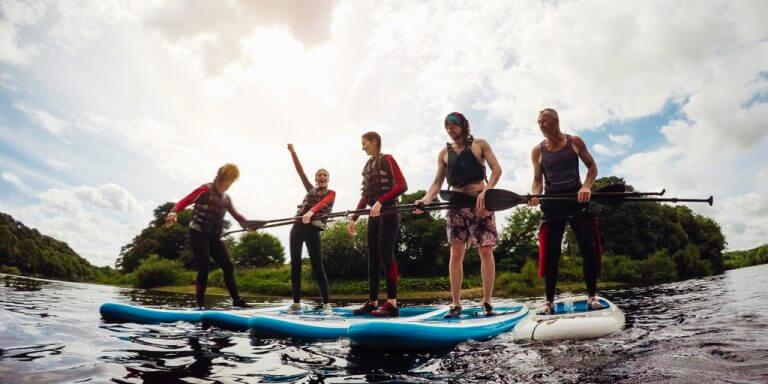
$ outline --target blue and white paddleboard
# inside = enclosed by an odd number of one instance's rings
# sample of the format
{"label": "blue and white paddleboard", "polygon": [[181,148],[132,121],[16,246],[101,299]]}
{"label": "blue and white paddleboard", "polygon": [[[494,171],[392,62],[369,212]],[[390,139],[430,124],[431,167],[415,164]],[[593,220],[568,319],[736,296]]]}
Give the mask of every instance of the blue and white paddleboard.
{"label": "blue and white paddleboard", "polygon": [[[158,309],[119,303],[105,303],[99,309],[104,320],[143,323],[199,322],[233,330],[250,330],[259,335],[278,337],[288,337],[310,339],[331,339],[346,337],[350,324],[378,319],[370,315],[356,316],[352,315],[353,308],[346,307],[333,309],[332,315],[327,315],[305,304],[299,312],[289,311],[287,306],[281,306],[236,310],[188,310]],[[421,306],[401,307],[399,321],[417,321],[443,315],[448,311],[448,307]]]}
{"label": "blue and white paddleboard", "polygon": [[602,297],[598,298],[603,308],[595,310],[587,310],[587,296],[578,296],[560,299],[555,301],[555,313],[551,315],[545,314],[543,306],[532,311],[530,315],[516,326],[514,332],[515,341],[536,340],[577,340],[598,338],[620,330],[624,326],[625,320],[624,313],[613,303]]}
{"label": "blue and white paddleboard", "polygon": [[404,319],[373,320],[351,324],[348,331],[349,338],[353,344],[375,349],[436,349],[450,347],[467,340],[487,340],[511,329],[529,313],[527,307],[521,304],[496,306],[497,315],[484,317],[482,307],[472,307],[464,309],[460,318],[448,319],[443,318],[445,313],[436,314],[418,321],[408,321]]}

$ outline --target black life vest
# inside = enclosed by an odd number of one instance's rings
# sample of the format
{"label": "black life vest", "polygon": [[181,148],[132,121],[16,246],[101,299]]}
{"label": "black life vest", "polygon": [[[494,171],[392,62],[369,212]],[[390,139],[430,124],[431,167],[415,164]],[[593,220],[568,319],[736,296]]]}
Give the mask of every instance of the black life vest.
{"label": "black life vest", "polygon": [[190,227],[206,234],[216,236],[220,235],[223,229],[224,221],[224,217],[228,209],[229,203],[229,198],[226,193],[220,194],[211,183],[208,183],[208,190],[199,196],[195,203],[193,211],[193,218],[190,223]]}
{"label": "black life vest", "polygon": [[[305,214],[314,206],[327,196],[330,191],[328,188],[319,188],[315,186],[308,191],[303,200],[302,204],[298,205],[297,216],[301,216]],[[334,200],[332,200],[322,208],[315,213],[315,215],[320,215],[332,212]],[[315,220],[312,220],[312,224],[322,229],[326,228],[327,219],[319,219]]]}
{"label": "black life vest", "polygon": [[470,135],[464,148],[461,153],[457,154],[453,149],[451,143],[447,143],[448,156],[446,170],[446,178],[449,186],[460,188],[470,184],[485,180],[486,178],[486,168],[475,156],[470,149],[474,138]]}
{"label": "black life vest", "polygon": [[382,195],[391,190],[394,186],[394,180],[390,163],[384,159],[384,155],[380,154],[370,158],[366,163],[362,172],[363,179],[362,186],[362,194],[371,206]]}

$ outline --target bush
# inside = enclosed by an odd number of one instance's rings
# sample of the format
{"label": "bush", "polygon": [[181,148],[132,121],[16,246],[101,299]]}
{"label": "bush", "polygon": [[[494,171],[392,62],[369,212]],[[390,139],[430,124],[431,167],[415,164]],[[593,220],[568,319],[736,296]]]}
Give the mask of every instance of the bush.
{"label": "bush", "polygon": [[662,283],[674,281],[677,276],[677,272],[675,263],[671,256],[665,251],[658,251],[647,259],[638,261],[637,264],[640,279],[639,283],[652,284]]}
{"label": "bush", "polygon": [[602,278],[607,281],[626,282],[634,282],[639,280],[640,273],[637,263],[628,256],[620,255],[613,255],[607,254],[603,256],[602,274]]}
{"label": "bush", "polygon": [[178,262],[160,258],[158,255],[151,255],[143,260],[135,271],[134,286],[140,288],[151,288],[160,286],[173,285],[182,266]]}

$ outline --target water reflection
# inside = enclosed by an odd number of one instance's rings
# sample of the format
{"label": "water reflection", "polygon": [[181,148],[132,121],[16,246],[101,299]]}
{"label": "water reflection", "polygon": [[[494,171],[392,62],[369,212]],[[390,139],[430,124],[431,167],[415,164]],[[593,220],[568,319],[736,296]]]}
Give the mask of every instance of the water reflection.
{"label": "water reflection", "polygon": [[[662,285],[608,291],[603,294],[625,310],[627,327],[608,338],[581,342],[530,342],[516,345],[508,333],[488,342],[468,342],[447,350],[427,353],[388,353],[351,347],[347,341],[305,342],[264,338],[245,332],[233,332],[210,326],[183,323],[152,325],[102,322],[97,307],[106,300],[167,307],[189,307],[194,299],[189,295],[59,282],[4,276],[0,294],[0,382],[56,383],[77,381],[130,383],[149,382],[447,382],[670,382],[766,382],[768,378],[768,301],[762,297],[768,286],[768,265],[734,271],[722,276]],[[212,305],[228,309],[229,299],[210,297]]]}

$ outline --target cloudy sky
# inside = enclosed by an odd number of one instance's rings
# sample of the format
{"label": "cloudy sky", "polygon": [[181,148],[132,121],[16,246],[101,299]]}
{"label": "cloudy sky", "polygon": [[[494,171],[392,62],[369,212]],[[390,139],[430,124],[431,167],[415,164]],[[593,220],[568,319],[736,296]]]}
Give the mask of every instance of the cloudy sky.
{"label": "cloudy sky", "polygon": [[[241,179],[230,191],[237,208],[252,220],[291,216],[303,193],[284,145],[293,142],[309,173],[322,166],[330,170],[332,187],[338,191],[337,209],[351,208],[357,199],[364,156],[359,145],[359,134],[373,129],[382,133],[384,148],[401,163],[411,191],[426,188],[433,176],[436,153],[447,140],[441,121],[448,111],[463,111],[469,118],[475,135],[489,139],[505,171],[499,187],[525,193],[532,178],[529,160],[530,148],[542,139],[536,125],[537,110],[547,106],[559,109],[563,130],[583,136],[598,162],[601,176],[619,175],[641,190],[667,189],[670,195],[685,197],[716,196],[716,206],[692,205],[693,210],[721,222],[731,249],[751,248],[768,241],[768,1],[420,1],[416,2],[302,1],[6,0],[0,1],[0,211],[67,243],[96,265],[113,265],[120,249],[149,222],[154,208],[163,202],[176,200],[211,178],[223,162],[234,162],[241,167]],[[287,228],[272,231],[285,242]]]}

